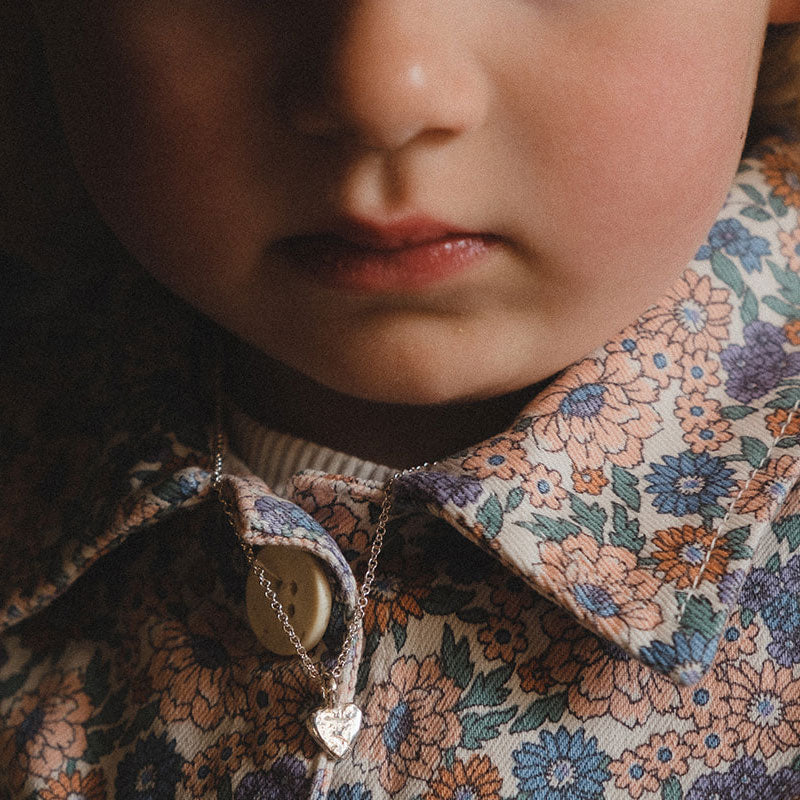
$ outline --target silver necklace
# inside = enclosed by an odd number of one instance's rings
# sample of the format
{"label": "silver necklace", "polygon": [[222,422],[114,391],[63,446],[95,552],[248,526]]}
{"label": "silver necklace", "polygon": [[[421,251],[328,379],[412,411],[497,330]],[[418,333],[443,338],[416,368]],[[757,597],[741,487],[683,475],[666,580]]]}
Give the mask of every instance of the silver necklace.
{"label": "silver necklace", "polygon": [[[361,628],[373,583],[393,501],[393,491],[396,480],[402,476],[428,468],[437,462],[426,462],[417,466],[394,473],[386,482],[383,488],[384,495],[365,573],[352,618],[340,651],[333,666],[329,669],[321,662],[313,662],[295,630],[252,546],[239,537],[239,541],[250,568],[254,573],[270,607],[275,613],[283,629],[294,648],[307,675],[319,688],[324,703],[312,711],[306,722],[309,731],[314,739],[329,757],[339,760],[349,752],[361,727],[362,711],[355,703],[341,703],[337,697],[338,683],[349,657],[350,650]],[[222,427],[221,399],[218,392],[213,450],[213,467],[211,483],[230,522],[234,525],[234,512],[221,490],[225,444],[225,437]]]}

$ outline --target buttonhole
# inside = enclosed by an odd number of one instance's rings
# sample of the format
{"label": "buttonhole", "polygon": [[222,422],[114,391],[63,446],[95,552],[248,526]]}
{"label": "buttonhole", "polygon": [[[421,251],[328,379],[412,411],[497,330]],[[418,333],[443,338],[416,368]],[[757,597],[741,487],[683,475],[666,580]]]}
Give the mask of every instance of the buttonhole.
{"label": "buttonhole", "polygon": [[295,605],[292,603],[290,603],[287,609],[287,613],[289,617],[293,617],[295,614]]}
{"label": "buttonhole", "polygon": [[294,581],[293,580],[290,584],[290,592],[292,595],[296,595],[298,591],[298,586],[296,582]]}

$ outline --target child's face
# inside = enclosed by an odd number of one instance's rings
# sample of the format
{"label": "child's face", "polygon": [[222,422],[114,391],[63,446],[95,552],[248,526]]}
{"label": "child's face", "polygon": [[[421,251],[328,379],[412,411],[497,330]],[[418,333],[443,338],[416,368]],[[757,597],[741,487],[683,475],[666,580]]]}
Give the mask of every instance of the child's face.
{"label": "child's face", "polygon": [[[67,12],[59,0],[39,0],[38,9],[70,142],[80,171],[105,218],[134,255],[163,283],[262,351],[336,389],[371,399],[424,403],[498,394],[533,383],[587,352],[634,318],[666,288],[701,245],[731,182],[747,128],[765,26],[780,4],[762,0],[270,0],[73,0]],[[278,256],[275,245],[287,237],[327,232],[344,216],[381,222],[420,216],[446,223],[446,227],[499,238],[466,269],[422,285],[357,292],[310,277]]]}

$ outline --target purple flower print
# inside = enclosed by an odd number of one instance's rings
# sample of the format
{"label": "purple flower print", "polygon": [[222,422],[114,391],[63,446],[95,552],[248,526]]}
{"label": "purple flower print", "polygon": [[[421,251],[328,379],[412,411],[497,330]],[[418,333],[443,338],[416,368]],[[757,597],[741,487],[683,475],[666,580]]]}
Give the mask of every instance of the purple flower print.
{"label": "purple flower print", "polygon": [[785,336],[781,329],[767,322],[755,321],[746,326],[744,333],[745,346],[731,345],[722,352],[721,360],[729,376],[726,385],[726,391],[739,402],[748,403],[774,389],[782,379],[800,372],[800,353],[786,353],[783,348],[786,343]]}
{"label": "purple flower print", "polygon": [[781,580],[788,592],[800,594],[800,554],[794,556],[789,560],[781,571]]}
{"label": "purple flower print", "polygon": [[779,770],[772,776],[768,776],[766,765],[761,761],[751,757],[746,757],[734,763],[727,773],[716,772],[702,776],[696,780],[685,796],[685,800],[766,800],[766,798],[782,800],[794,797],[800,789],[800,773],[787,766]]}
{"label": "purple flower print", "polygon": [[782,330],[768,322],[756,320],[746,326],[744,333],[744,337],[746,345],[761,352],[766,352],[773,351],[777,353],[783,353],[783,347],[786,343],[786,337]]}
{"label": "purple flower print", "polygon": [[255,501],[254,506],[261,518],[269,528],[271,532],[287,537],[291,537],[297,527],[309,532],[312,538],[325,536],[325,530],[311,517],[302,510],[293,504],[270,496],[262,496]]}
{"label": "purple flower print", "polygon": [[762,268],[760,257],[771,254],[769,243],[765,238],[751,234],[740,221],[734,218],[728,218],[716,222],[709,233],[708,240],[709,244],[702,246],[695,257],[699,260],[710,259],[714,252],[722,250],[730,256],[740,257],[742,265],[747,273],[760,272]]}
{"label": "purple flower print", "polygon": [[399,500],[412,503],[421,500],[433,500],[439,504],[452,503],[460,508],[478,499],[481,492],[481,485],[479,481],[471,477],[435,471],[420,471],[408,474],[398,481],[397,492]]}
{"label": "purple flower print", "polygon": [[741,593],[741,604],[745,607],[760,611],[779,597],[781,593],[781,582],[776,574],[759,567],[752,570],[746,580]]}
{"label": "purple flower print", "polygon": [[721,603],[728,607],[732,607],[738,599],[745,579],[745,574],[743,570],[738,569],[725,575],[718,585],[717,590],[718,596]]}
{"label": "purple flower print", "polygon": [[788,593],[782,588],[777,597],[761,610],[761,614],[771,631],[780,629],[789,630],[796,627],[800,627],[800,603],[797,595]]}
{"label": "purple flower print", "polygon": [[260,770],[248,773],[240,782],[235,793],[235,800],[292,800],[296,798],[308,796],[310,789],[310,780],[306,775],[306,767],[302,762],[292,756],[286,755],[277,760],[268,771]]}
{"label": "purple flower print", "polygon": [[800,625],[787,630],[780,629],[773,631],[773,638],[771,643],[767,647],[767,651],[782,667],[791,667],[795,664],[800,663]]}
{"label": "purple flower print", "polygon": [[731,345],[721,353],[721,361],[729,376],[725,387],[730,396],[742,403],[747,403],[766,394],[777,386],[783,376],[783,366],[777,357],[766,357],[754,348]]}

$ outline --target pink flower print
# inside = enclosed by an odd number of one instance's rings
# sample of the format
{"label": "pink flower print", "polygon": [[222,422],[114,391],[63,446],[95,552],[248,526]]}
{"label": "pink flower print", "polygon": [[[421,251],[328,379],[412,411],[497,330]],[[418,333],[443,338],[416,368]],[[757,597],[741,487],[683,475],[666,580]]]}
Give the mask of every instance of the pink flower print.
{"label": "pink flower print", "polygon": [[789,268],[795,272],[800,272],[800,228],[796,228],[789,233],[781,231],[777,234],[781,242],[781,253],[788,261]]}
{"label": "pink flower print", "polygon": [[773,506],[778,503],[782,503],[788,490],[787,485],[791,484],[796,476],[796,460],[788,454],[769,461],[766,466],[755,473],[750,480],[740,481],[742,488],[741,493],[735,502],[734,511],[743,514],[752,513],[757,520],[769,519],[772,513]]}
{"label": "pink flower print", "polygon": [[784,752],[800,745],[800,678],[794,677],[791,669],[783,667],[776,669],[772,661],[766,659],[760,673],[747,662],[729,666],[726,676],[726,682],[729,686],[727,700],[731,709],[729,724],[738,731],[747,755],[753,757],[759,750],[767,759],[777,752]]}
{"label": "pink flower print", "polygon": [[554,510],[561,509],[561,501],[567,497],[567,493],[561,486],[561,474],[555,470],[549,470],[544,464],[537,464],[522,485],[523,489],[527,492],[530,503],[537,508],[544,506]]}
{"label": "pink flower print", "polygon": [[662,622],[661,608],[652,599],[658,591],[660,583],[651,573],[638,569],[636,556],[626,549],[609,545],[599,545],[594,537],[584,534],[567,537],[562,543],[546,542],[540,548],[543,583],[557,601],[568,608],[581,619],[590,622],[604,637],[626,641],[632,630],[651,630]]}
{"label": "pink flower print", "polygon": [[714,387],[720,385],[720,380],[717,374],[720,362],[711,356],[707,350],[697,350],[690,355],[685,355],[681,363],[683,370],[681,390],[686,395],[696,392],[705,394],[710,387]]}
{"label": "pink flower print", "polygon": [[515,438],[508,436],[500,436],[493,439],[487,444],[478,448],[471,456],[464,460],[462,465],[464,469],[474,473],[477,478],[481,480],[492,477],[496,477],[502,480],[509,480],[519,475],[524,476],[528,475],[532,469],[524,449],[519,445]]}
{"label": "pink flower print", "polygon": [[606,460],[623,467],[632,467],[641,463],[643,442],[657,430],[660,419],[652,407],[658,395],[648,380],[641,375],[641,365],[624,353],[613,353],[603,362],[593,358],[585,359],[554,382],[537,400],[539,414],[532,427],[539,444],[545,450],[556,452],[566,449],[576,471],[601,468]]}
{"label": "pink flower print", "polygon": [[653,380],[663,389],[667,387],[672,379],[679,378],[683,375],[683,368],[680,362],[684,352],[680,344],[669,341],[668,336],[661,334],[656,334],[651,336],[642,336],[637,342],[644,375]]}
{"label": "pink flower print", "polygon": [[706,766],[716,769],[722,761],[728,763],[735,759],[736,753],[740,738],[736,730],[730,728],[725,720],[713,720],[708,727],[691,731],[684,736],[685,743],[691,748],[691,757],[697,759],[702,759]]}
{"label": "pink flower print", "polygon": [[642,759],[645,770],[656,777],[661,782],[665,781],[674,774],[683,775],[688,771],[688,758],[690,754],[689,746],[682,742],[677,732],[670,731],[663,735],[659,734],[652,735],[647,744],[639,746],[635,751],[637,756]]}
{"label": "pink flower print", "polygon": [[720,288],[714,288],[708,275],[701,278],[694,270],[687,270],[663,301],[643,315],[640,323],[644,329],[664,334],[672,340],[681,344],[686,352],[694,352],[700,349],[719,353],[723,343],[727,338],[732,306],[727,301],[730,291]]}

